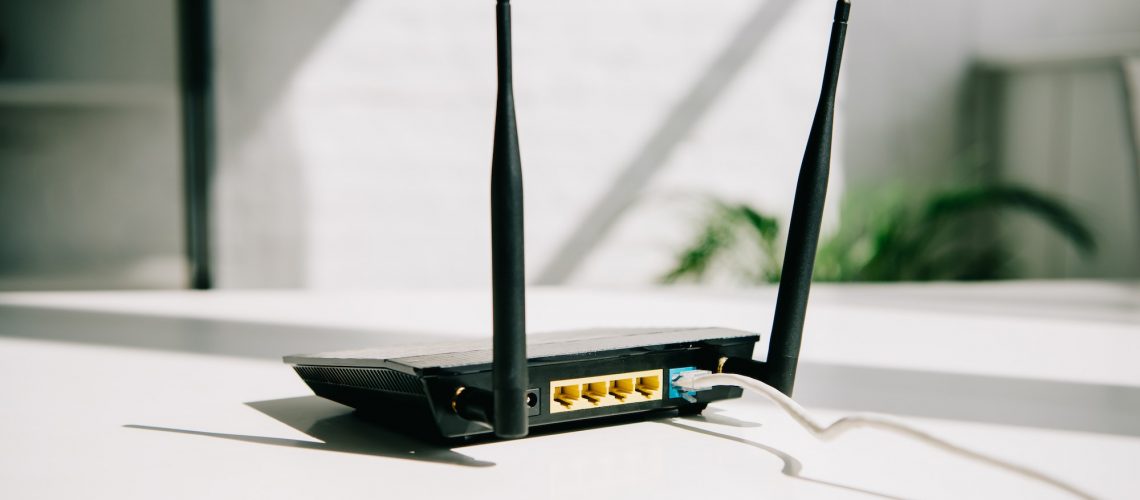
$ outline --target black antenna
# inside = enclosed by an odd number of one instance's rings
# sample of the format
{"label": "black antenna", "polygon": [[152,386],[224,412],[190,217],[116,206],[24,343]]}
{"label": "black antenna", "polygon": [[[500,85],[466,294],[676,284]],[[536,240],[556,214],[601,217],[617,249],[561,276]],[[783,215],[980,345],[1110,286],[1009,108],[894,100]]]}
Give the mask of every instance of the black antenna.
{"label": "black antenna", "polygon": [[214,52],[212,2],[208,0],[179,0],[178,5],[179,54],[181,87],[182,140],[186,254],[190,272],[188,284],[190,288],[202,290],[213,288],[213,274],[211,262],[210,192],[211,178],[214,174],[217,144],[213,56]]}
{"label": "black antenna", "polygon": [[794,200],[767,359],[766,379],[769,384],[790,396],[793,389],[812,275],[829,175],[835,97],[850,6],[849,0],[838,0],[836,6],[820,97],[801,166]]}
{"label": "black antenna", "polygon": [[498,86],[491,180],[492,271],[493,313],[493,428],[499,438],[521,438],[528,434],[526,395],[528,369],[526,352],[523,209],[521,162],[518,142],[512,83],[510,0],[497,0],[497,40]]}

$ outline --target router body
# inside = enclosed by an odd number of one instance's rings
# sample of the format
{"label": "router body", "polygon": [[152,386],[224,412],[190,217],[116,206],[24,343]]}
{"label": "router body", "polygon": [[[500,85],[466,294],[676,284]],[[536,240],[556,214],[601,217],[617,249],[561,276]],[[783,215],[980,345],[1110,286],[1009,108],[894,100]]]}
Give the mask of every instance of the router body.
{"label": "router body", "polygon": [[[671,375],[690,369],[714,369],[720,357],[751,358],[758,334],[719,328],[672,329],[600,329],[537,334],[528,337],[528,385],[526,401],[530,428],[640,414],[648,416],[664,411],[699,412],[711,401],[739,397],[742,390],[728,386],[684,395],[670,387]],[[452,406],[459,388],[492,386],[492,350],[490,341],[432,344],[290,356],[285,359],[317,395],[355,408],[365,416],[392,426],[445,438],[460,438],[492,433],[491,426],[460,417]]]}

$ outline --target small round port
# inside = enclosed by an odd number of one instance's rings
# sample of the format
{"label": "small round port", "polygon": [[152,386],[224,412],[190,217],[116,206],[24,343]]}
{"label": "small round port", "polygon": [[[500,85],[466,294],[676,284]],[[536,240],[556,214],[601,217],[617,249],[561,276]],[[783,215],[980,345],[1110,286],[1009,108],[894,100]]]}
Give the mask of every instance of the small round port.
{"label": "small round port", "polygon": [[538,398],[537,394],[533,393],[526,393],[526,405],[531,408],[537,407],[538,402]]}

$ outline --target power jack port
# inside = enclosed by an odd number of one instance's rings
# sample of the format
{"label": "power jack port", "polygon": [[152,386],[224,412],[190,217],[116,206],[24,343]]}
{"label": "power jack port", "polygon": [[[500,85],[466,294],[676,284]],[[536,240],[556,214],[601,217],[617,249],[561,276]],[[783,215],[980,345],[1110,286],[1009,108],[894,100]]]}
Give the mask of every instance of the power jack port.
{"label": "power jack port", "polygon": [[536,416],[540,414],[540,407],[539,402],[540,400],[539,389],[536,388],[527,390],[526,395],[526,405],[528,409],[527,414],[529,416]]}

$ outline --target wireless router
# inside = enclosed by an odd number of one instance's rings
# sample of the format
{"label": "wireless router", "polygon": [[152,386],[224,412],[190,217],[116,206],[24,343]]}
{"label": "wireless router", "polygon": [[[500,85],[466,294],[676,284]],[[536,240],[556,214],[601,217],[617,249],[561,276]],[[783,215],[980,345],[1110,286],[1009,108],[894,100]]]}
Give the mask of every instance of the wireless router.
{"label": "wireless router", "polygon": [[690,393],[672,384],[678,374],[697,369],[748,375],[790,395],[792,391],[828,179],[835,94],[850,4],[847,0],[837,2],[821,92],[798,180],[767,358],[763,364],[751,360],[758,334],[722,328],[599,329],[535,335],[526,340],[522,181],[512,87],[509,0],[497,0],[498,93],[491,178],[493,341],[435,344],[291,356],[284,358],[317,395],[355,408],[386,423],[444,438],[462,438],[493,433],[500,438],[525,438],[529,428],[586,421],[602,423],[624,415],[653,415],[668,410],[688,414],[700,412],[711,401],[740,397],[741,388],[725,386]]}

